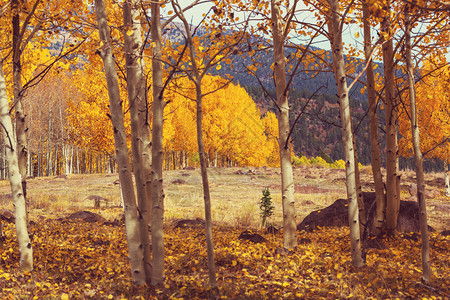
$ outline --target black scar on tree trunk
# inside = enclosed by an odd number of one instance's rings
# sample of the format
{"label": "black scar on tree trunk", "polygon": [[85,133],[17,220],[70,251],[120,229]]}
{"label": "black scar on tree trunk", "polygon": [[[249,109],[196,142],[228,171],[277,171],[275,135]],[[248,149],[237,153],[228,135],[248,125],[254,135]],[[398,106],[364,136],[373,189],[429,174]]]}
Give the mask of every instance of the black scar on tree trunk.
{"label": "black scar on tree trunk", "polygon": [[[338,199],[331,205],[323,209],[311,212],[301,223],[297,225],[297,230],[313,231],[319,227],[337,227],[348,226],[348,199]],[[397,225],[397,231],[402,232],[420,232],[419,213],[418,203],[414,201],[401,201]],[[371,221],[376,211],[375,193],[371,192],[363,192],[363,196],[366,213],[368,213],[367,220]],[[430,232],[435,230],[429,226]]]}

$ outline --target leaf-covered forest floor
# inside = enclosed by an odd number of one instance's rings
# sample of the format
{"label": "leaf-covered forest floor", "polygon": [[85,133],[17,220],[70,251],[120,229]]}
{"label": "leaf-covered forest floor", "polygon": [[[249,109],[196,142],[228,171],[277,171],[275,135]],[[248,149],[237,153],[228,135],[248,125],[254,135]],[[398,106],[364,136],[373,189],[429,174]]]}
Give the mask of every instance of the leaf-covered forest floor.
{"label": "leaf-covered forest floor", "polygon": [[[368,249],[366,266],[355,271],[350,262],[350,245],[348,228],[323,228],[313,232],[298,231],[299,247],[294,253],[284,254],[276,250],[282,246],[282,233],[267,234],[260,231],[259,201],[263,187],[269,187],[276,207],[275,214],[269,221],[281,227],[281,201],[278,169],[257,169],[255,174],[245,174],[249,169],[210,169],[213,210],[215,250],[219,296],[232,299],[359,298],[450,298],[450,238],[438,233],[450,228],[450,197],[445,197],[442,174],[426,174],[427,189],[433,193],[432,199],[427,199],[429,222],[437,231],[430,236],[433,281],[428,286],[420,282],[421,274],[420,235],[404,234],[382,238],[379,242],[382,247]],[[134,288],[130,284],[126,239],[121,216],[119,189],[113,182],[118,178],[117,174],[71,175],[66,178],[47,177],[29,180],[30,234],[32,238],[35,269],[29,274],[22,274],[18,267],[19,256],[13,223],[6,223],[4,230],[5,240],[0,250],[0,299],[86,299],[179,298],[205,298],[209,297],[205,243],[202,227],[174,228],[177,220],[203,218],[203,209],[199,170],[178,170],[165,172],[166,212],[165,240],[166,252],[166,280],[163,286],[156,288]],[[310,211],[328,206],[339,198],[345,198],[344,171],[313,167],[302,167],[295,170],[296,207],[298,224]],[[108,222],[89,223],[66,218],[70,213],[86,210],[102,215]],[[12,209],[9,182],[0,182],[0,208]],[[266,237],[267,242],[257,244],[238,239],[241,232],[247,228]],[[402,176],[402,200],[409,198],[408,188],[413,177],[413,172],[405,172]],[[373,186],[370,182],[370,168],[364,168],[362,173],[363,189],[369,192]],[[88,198],[93,195],[104,197],[100,209],[94,209],[94,201]]]}

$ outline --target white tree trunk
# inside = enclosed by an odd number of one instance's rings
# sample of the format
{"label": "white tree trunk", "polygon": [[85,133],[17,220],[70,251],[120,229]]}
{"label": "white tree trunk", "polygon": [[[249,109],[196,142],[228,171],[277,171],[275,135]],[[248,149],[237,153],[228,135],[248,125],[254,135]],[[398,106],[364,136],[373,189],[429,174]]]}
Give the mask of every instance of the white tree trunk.
{"label": "white tree trunk", "polygon": [[79,149],[80,148],[76,147],[76,169],[77,174],[80,174],[80,160]]}
{"label": "white tree trunk", "polygon": [[364,44],[365,58],[368,65],[366,72],[367,82],[367,88],[369,108],[370,148],[371,154],[371,164],[375,186],[376,204],[376,211],[372,226],[372,231],[374,235],[380,235],[384,222],[385,204],[384,187],[381,169],[381,162],[379,141],[378,128],[377,101],[376,96],[374,75],[372,58],[370,56],[372,52],[371,37],[370,15],[367,0],[363,2]]}
{"label": "white tree trunk", "polygon": [[352,263],[354,267],[360,267],[364,265],[361,249],[360,230],[358,208],[357,195],[355,157],[353,145],[352,120],[350,113],[348,89],[346,79],[343,50],[342,37],[342,33],[340,29],[340,10],[338,0],[329,0],[330,8],[330,13],[328,27],[331,38],[330,42],[333,60],[333,64],[336,83],[337,83],[343,134],[342,139],[343,139],[346,165],[346,177],[349,217],[349,221],[352,259]]}
{"label": "white tree trunk", "polygon": [[140,238],[139,222],[137,214],[137,207],[128,154],[127,144],[122,107],[122,103],[120,97],[118,80],[112,50],[111,39],[106,16],[105,5],[103,0],[95,0],[95,6],[100,38],[104,44],[100,51],[100,55],[103,59],[110,103],[111,119],[113,127],[116,155],[119,168],[119,178],[124,195],[125,211],[125,223],[132,279],[137,285],[144,285],[146,281],[143,259],[143,253],[142,244]]}
{"label": "white tree trunk", "polygon": [[33,251],[28,234],[27,225],[26,203],[22,187],[22,177],[19,170],[17,149],[15,145],[13,129],[11,118],[9,114],[9,106],[7,96],[5,80],[3,70],[3,65],[0,59],[0,121],[3,128],[3,136],[7,158],[12,195],[14,199],[16,232],[19,245],[20,257],[20,267],[22,271],[31,271],[33,268]]}
{"label": "white tree trunk", "polygon": [[420,140],[419,127],[417,115],[414,72],[414,68],[412,63],[411,46],[411,33],[412,21],[408,4],[405,11],[405,57],[407,69],[409,93],[411,112],[411,119],[412,139],[417,182],[417,198],[419,206],[419,218],[422,241],[422,271],[423,269],[422,280],[428,283],[431,279],[431,268],[430,257],[429,236],[425,198],[425,190],[423,164],[423,159],[420,147]]}
{"label": "white tree trunk", "polygon": [[153,102],[152,106],[153,110],[152,151],[152,179],[151,183],[152,203],[151,225],[152,239],[152,254],[153,252],[151,283],[153,285],[157,285],[162,283],[164,279],[164,234],[163,230],[164,210],[163,170],[163,162],[164,158],[163,147],[163,113],[165,104],[162,92],[163,84],[163,71],[161,62],[162,50],[162,38],[160,14],[160,3],[156,2],[151,2],[151,9],[152,22],[151,31],[151,36],[153,44],[152,53],[152,58]]}
{"label": "white tree trunk", "polygon": [[283,218],[283,245],[285,249],[294,249],[297,245],[297,235],[295,217],[294,194],[294,188],[292,164],[291,159],[291,144],[288,138],[290,130],[289,121],[289,107],[286,86],[286,72],[285,67],[286,61],[284,53],[283,23],[283,19],[281,15],[281,0],[271,0],[272,29],[274,49],[274,71],[277,99],[277,104],[279,109],[278,116],[280,161],[281,171],[281,179]]}
{"label": "white tree trunk", "polygon": [[393,60],[394,58],[392,38],[391,37],[390,2],[388,2],[386,16],[382,23],[382,31],[389,35],[389,39],[383,43],[382,49],[383,53],[384,78],[385,92],[386,137],[386,203],[386,228],[389,233],[395,231],[397,224],[399,201],[400,201],[397,189],[397,159],[397,144],[396,142],[397,128],[396,124],[397,120],[397,110],[395,98],[394,73],[394,65]]}
{"label": "white tree trunk", "polygon": [[27,194],[26,184],[27,168],[27,155],[28,151],[27,142],[27,129],[24,110],[23,111],[22,98],[22,75],[21,56],[22,52],[21,48],[23,39],[19,36],[24,34],[21,31],[19,12],[20,0],[13,0],[12,5],[13,11],[16,12],[13,16],[12,20],[13,34],[13,74],[14,92],[13,90],[15,105],[15,127],[17,143],[17,155],[19,171],[21,176],[21,181],[23,193],[25,198]]}
{"label": "white tree trunk", "polygon": [[[139,210],[139,217],[141,237],[144,254],[144,263],[147,283],[151,284],[151,255],[149,233],[148,228],[150,216],[151,198],[150,189],[147,187],[151,185],[147,177],[151,176],[151,167],[148,163],[144,161],[144,150],[151,151],[151,148],[143,146],[142,140],[149,138],[150,126],[148,121],[146,99],[145,69],[144,60],[140,53],[143,46],[141,34],[140,11],[141,1],[126,0],[123,6],[125,51],[126,61],[127,86],[130,110],[131,124],[131,140],[134,172]],[[146,158],[151,155],[147,152]]]}

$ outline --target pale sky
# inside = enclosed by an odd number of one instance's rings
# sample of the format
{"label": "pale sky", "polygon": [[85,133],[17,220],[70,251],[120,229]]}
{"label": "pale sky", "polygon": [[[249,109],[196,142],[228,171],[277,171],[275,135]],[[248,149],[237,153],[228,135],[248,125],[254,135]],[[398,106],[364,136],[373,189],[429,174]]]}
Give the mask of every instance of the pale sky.
{"label": "pale sky", "polygon": [[[350,44],[359,49],[363,52],[363,36],[362,27],[361,29],[357,23],[357,25],[351,26],[344,29],[343,40],[347,45]],[[212,5],[211,1],[200,5],[198,5],[186,12],[186,16],[187,20],[193,24],[198,24],[202,18],[202,14],[207,12]],[[315,39],[319,42],[315,42],[313,46],[327,50],[331,49],[330,48],[330,43],[324,36],[320,36]],[[181,1],[183,4],[188,5],[193,2],[190,1],[182,0]],[[450,61],[450,50],[446,55],[448,63]],[[377,38],[377,34],[375,29],[372,34],[373,38]],[[170,4],[168,4],[165,11],[168,11],[172,9]],[[301,2],[299,9],[305,8],[303,2]],[[358,32],[359,34],[359,38],[356,38],[354,34]],[[313,18],[312,16],[310,22],[314,22]],[[300,41],[301,43],[305,43],[305,41]]]}

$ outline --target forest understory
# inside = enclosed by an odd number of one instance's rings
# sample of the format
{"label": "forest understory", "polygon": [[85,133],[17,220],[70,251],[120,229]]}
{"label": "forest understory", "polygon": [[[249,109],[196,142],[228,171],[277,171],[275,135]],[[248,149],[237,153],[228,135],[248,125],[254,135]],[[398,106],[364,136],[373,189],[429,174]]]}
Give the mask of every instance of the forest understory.
{"label": "forest understory", "polygon": [[[317,299],[356,298],[360,299],[411,298],[445,299],[450,297],[450,271],[448,259],[450,240],[442,231],[450,229],[450,198],[445,196],[440,174],[426,174],[429,224],[436,230],[430,236],[433,276],[431,284],[421,284],[421,248],[420,233],[399,233],[393,236],[384,236],[370,243],[366,255],[366,266],[356,271],[351,265],[349,231],[348,227],[334,228],[321,228],[312,232],[298,231],[299,247],[291,253],[282,252],[282,231],[268,234],[261,229],[259,201],[263,187],[268,187],[272,194],[276,212],[268,221],[276,227],[281,227],[281,198],[279,188],[279,168],[261,168],[249,171],[248,167],[224,169],[210,169],[213,209],[215,256],[217,271],[218,297],[229,299]],[[177,170],[165,172],[166,213],[165,232],[165,246],[166,280],[162,286],[137,288],[132,286],[127,258],[128,253],[118,186],[114,185],[118,174],[70,175],[66,177],[37,178],[29,180],[30,233],[34,252],[34,271],[24,274],[19,271],[19,255],[13,222],[5,222],[3,244],[0,250],[0,299],[190,299],[211,297],[213,292],[208,289],[208,276],[203,222],[192,222],[187,226],[178,226],[181,220],[193,220],[204,218],[199,170]],[[296,211],[298,223],[312,211],[324,208],[339,198],[345,198],[344,170],[310,166],[295,168]],[[13,210],[12,201],[8,195],[9,183],[3,180],[0,184],[0,203],[2,208]],[[411,198],[408,190],[413,178],[413,172],[402,172],[402,201]],[[362,170],[363,190],[371,191],[370,167]],[[263,237],[259,243],[239,238],[246,229]],[[101,216],[82,219],[73,214],[82,211],[88,211]],[[100,208],[94,208],[95,199],[101,199]]]}

